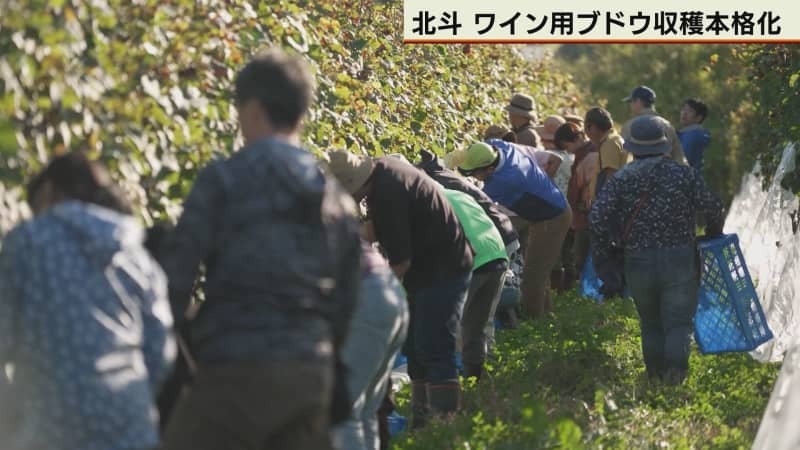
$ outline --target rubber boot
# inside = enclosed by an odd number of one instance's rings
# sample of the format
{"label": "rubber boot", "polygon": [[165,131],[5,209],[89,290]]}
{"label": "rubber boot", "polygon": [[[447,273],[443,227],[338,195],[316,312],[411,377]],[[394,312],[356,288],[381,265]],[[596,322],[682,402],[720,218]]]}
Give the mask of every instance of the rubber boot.
{"label": "rubber boot", "polygon": [[460,394],[461,390],[458,381],[438,384],[428,384],[428,397],[431,416],[440,416],[448,417],[453,415],[460,409]]}
{"label": "rubber boot", "polygon": [[464,378],[474,377],[478,380],[480,380],[483,370],[483,363],[468,363],[464,362]]}
{"label": "rubber boot", "polygon": [[413,381],[411,387],[411,429],[417,429],[425,426],[428,420],[430,412],[429,411],[427,383],[424,382]]}

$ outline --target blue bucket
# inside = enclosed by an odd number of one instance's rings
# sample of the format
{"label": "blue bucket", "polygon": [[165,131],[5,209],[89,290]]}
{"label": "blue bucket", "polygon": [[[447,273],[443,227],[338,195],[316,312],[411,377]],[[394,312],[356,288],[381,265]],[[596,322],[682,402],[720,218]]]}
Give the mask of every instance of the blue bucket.
{"label": "blue bucket", "polygon": [[407,421],[406,417],[400,415],[396,412],[392,412],[387,418],[390,437],[393,437],[402,432],[406,430],[407,425]]}

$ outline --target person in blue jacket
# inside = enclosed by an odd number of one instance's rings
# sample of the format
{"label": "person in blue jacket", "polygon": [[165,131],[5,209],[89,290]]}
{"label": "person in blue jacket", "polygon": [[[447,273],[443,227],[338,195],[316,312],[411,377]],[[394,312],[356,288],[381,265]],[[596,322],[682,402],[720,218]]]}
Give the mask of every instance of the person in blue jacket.
{"label": "person in blue jacket", "polygon": [[156,448],[159,444],[158,416],[154,400],[163,380],[168,376],[176,351],[167,292],[167,281],[162,270],[141,244],[145,235],[133,214],[132,206],[112,180],[104,166],[75,151],[54,158],[28,185],[28,201],[35,215],[31,220],[19,224],[3,238],[0,254],[0,367],[13,367],[13,371],[0,371],[0,448],[7,450],[123,450]]}
{"label": "person in blue jacket", "polygon": [[517,150],[513,144],[497,139],[490,139],[485,142],[473,143],[466,151],[464,159],[459,166],[459,171],[466,176],[471,176],[484,182],[484,191],[490,198],[515,214],[518,219],[515,223],[525,222],[528,235],[525,261],[521,285],[523,313],[536,319],[553,310],[549,276],[559,257],[562,245],[571,222],[572,212],[564,196],[548,175],[528,155]]}
{"label": "person in blue jacket", "polygon": [[704,153],[710,142],[711,137],[709,132],[702,124],[708,113],[708,106],[698,98],[688,98],[684,103],[680,112],[680,122],[682,127],[678,134],[680,140],[683,147],[685,156],[690,166],[697,170],[702,174]]}

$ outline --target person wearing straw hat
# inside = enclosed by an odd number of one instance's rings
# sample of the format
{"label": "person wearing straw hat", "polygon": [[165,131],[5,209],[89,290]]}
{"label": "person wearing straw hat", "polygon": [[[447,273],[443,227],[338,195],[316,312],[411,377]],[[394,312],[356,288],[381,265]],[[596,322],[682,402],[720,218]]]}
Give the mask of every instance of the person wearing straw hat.
{"label": "person wearing straw hat", "polygon": [[560,125],[566,122],[563,116],[557,115],[550,115],[543,121],[542,125],[534,127],[541,139],[542,145],[545,149],[552,150],[558,150],[553,140],[555,132]]}
{"label": "person wearing straw hat", "polygon": [[655,116],[660,118],[665,122],[664,125],[666,136],[671,145],[670,150],[670,157],[675,160],[683,164],[688,164],[686,160],[681,142],[674,127],[665,119],[658,114],[655,109],[656,94],[654,90],[646,86],[642,85],[634,88],[629,96],[626,97],[621,101],[629,103],[633,117],[624,124],[620,134],[626,141],[630,136],[632,121],[636,118],[643,115]]}
{"label": "person wearing straw hat", "polygon": [[624,255],[623,270],[625,279],[639,314],[644,362],[649,376],[671,385],[682,383],[687,376],[689,367],[689,348],[693,317],[697,304],[698,274],[695,246],[696,211],[705,212],[707,237],[720,235],[724,218],[720,199],[707,188],[702,178],[695,170],[668,157],[672,144],[666,136],[663,120],[653,115],[644,115],[632,121],[630,138],[625,141],[624,147],[635,159],[614,175],[598,195],[589,216],[595,266],[601,276],[610,264],[619,265],[619,254]]}
{"label": "person wearing straw hat", "polygon": [[551,296],[549,275],[556,263],[571,220],[571,211],[564,196],[550,179],[529,156],[515,148],[513,144],[491,138],[486,143],[477,142],[470,145],[459,170],[464,176],[472,176],[484,182],[484,192],[492,199],[513,212],[522,220],[528,222],[527,248],[523,249],[526,256],[521,285],[523,309],[526,315],[535,318],[541,317],[553,309]]}
{"label": "person wearing straw hat", "polygon": [[516,136],[516,142],[520,144],[535,147],[541,147],[541,140],[534,127],[534,123],[538,121],[535,102],[531,96],[517,93],[512,96],[509,102],[504,108],[508,115],[508,119]]}
{"label": "person wearing straw hat", "polygon": [[584,118],[581,116],[574,114],[566,114],[563,116],[566,122],[570,123],[574,123],[580,127],[582,129],[583,129],[584,123]]}
{"label": "person wearing straw hat", "polygon": [[326,167],[358,202],[366,200],[369,218],[378,242],[385,252],[391,267],[406,289],[409,301],[410,324],[403,352],[408,359],[408,372],[412,382],[412,428],[422,427],[430,414],[449,415],[459,409],[460,389],[455,357],[457,331],[470,283],[474,256],[461,224],[439,185],[423,172],[407,162],[391,157],[373,159],[343,151],[328,152]]}

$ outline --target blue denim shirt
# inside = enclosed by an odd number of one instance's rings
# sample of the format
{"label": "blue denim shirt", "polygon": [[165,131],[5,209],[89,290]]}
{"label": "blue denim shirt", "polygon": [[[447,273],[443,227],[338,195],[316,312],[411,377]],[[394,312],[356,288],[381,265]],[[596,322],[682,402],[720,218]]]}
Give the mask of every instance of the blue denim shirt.
{"label": "blue denim shirt", "polygon": [[73,201],[57,205],[31,221],[19,225],[5,237],[0,255],[0,368],[9,362],[15,368],[11,382],[0,371],[0,404],[6,414],[13,413],[20,422],[16,424],[0,423],[0,446],[7,450],[37,449],[62,450],[116,450],[153,447],[158,443],[157,420],[154,397],[175,356],[175,346],[171,334],[172,319],[166,295],[166,281],[161,270],[141,245],[143,232],[134,219],[100,207]]}

